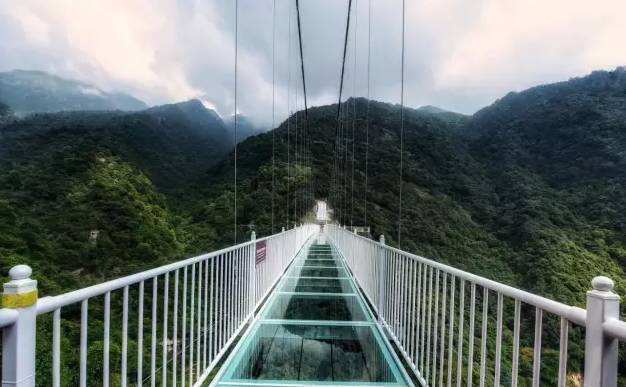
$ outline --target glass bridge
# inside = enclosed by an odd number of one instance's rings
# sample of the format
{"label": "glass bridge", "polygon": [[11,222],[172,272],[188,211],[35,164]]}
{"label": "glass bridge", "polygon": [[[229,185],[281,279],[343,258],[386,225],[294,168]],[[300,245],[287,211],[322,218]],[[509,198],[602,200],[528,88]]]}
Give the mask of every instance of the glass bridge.
{"label": "glass bridge", "polygon": [[342,258],[333,247],[319,237],[301,251],[250,328],[240,341],[222,367],[212,385],[217,386],[309,386],[313,385],[330,386],[413,386],[396,354],[391,349],[390,344],[382,333],[348,271]]}

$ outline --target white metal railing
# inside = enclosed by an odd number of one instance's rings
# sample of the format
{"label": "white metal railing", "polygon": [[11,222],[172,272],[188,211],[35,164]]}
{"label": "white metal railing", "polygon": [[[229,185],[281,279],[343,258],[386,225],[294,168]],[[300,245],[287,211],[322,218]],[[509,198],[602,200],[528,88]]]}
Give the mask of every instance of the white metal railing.
{"label": "white metal railing", "polygon": [[[618,376],[618,347],[620,341],[626,341],[626,322],[620,320],[619,298],[613,291],[613,281],[605,277],[596,277],[592,282],[593,290],[587,292],[587,305],[585,309],[567,305],[448,266],[386,245],[382,236],[380,242],[359,236],[337,225],[327,225],[324,230],[334,245],[345,258],[359,285],[378,315],[379,320],[410,365],[421,384],[426,386],[497,385],[504,383],[514,386],[530,384],[575,385],[576,380],[568,381],[568,346],[572,338],[569,333],[574,329],[583,329],[584,337],[584,373],[579,376],[578,382],[584,376],[584,386],[616,387]],[[541,355],[547,353],[547,334],[557,347],[552,353],[558,354],[558,362],[544,362]],[[512,350],[504,359],[503,342],[511,343]],[[555,373],[555,380],[542,380],[542,374]],[[521,335],[533,344],[521,348]],[[527,366],[528,380],[522,380],[522,366]]]}
{"label": "white metal railing", "polygon": [[[317,225],[308,224],[261,239],[254,237],[248,242],[125,277],[56,296],[37,299],[37,282],[31,279],[31,269],[23,264],[10,270],[12,280],[4,285],[3,307],[0,311],[0,326],[2,330],[2,386],[35,386],[36,364],[50,365],[45,370],[38,369],[37,385],[137,385],[201,385],[252,316],[257,308],[308,239],[320,229]],[[46,345],[36,343],[36,334],[51,315],[51,359],[40,359],[49,352],[39,350]],[[72,351],[62,351],[62,342],[73,335],[77,336],[78,359],[71,361]],[[79,366],[74,380],[62,372],[73,367],[62,367],[63,362]],[[96,347],[98,361],[91,364],[94,349],[89,346],[90,340],[96,340],[103,345]],[[113,345],[119,358],[111,359]],[[95,370],[102,371],[94,378],[89,378]],[[88,317],[97,312],[97,321]]]}

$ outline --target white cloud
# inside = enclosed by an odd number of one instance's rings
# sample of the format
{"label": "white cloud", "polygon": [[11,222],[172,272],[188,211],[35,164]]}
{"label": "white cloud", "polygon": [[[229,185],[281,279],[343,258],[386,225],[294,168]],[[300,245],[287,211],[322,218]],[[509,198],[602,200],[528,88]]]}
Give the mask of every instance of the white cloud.
{"label": "white cloud", "polygon": [[[234,112],[234,2],[221,0],[84,0],[22,0],[18,2],[0,2],[0,71],[15,68],[38,69],[89,82],[102,89],[127,91],[152,104],[171,102],[197,97],[224,116]],[[621,0],[604,0],[594,3],[578,0],[475,0],[424,0],[407,2],[406,53],[406,100],[409,105],[433,104],[470,113],[511,90],[518,90],[540,83],[561,80],[600,68],[610,68],[626,63],[626,47],[622,43],[626,28],[620,17],[626,13],[626,3]],[[239,75],[238,99],[240,110],[265,124],[271,122],[272,90],[272,0],[240,0]],[[341,52],[347,2],[334,0],[301,1],[304,46],[310,104],[330,103],[336,100]],[[399,102],[401,0],[372,0],[372,98]],[[295,91],[300,83],[295,30],[295,15],[291,9],[292,57],[288,62],[289,8],[293,1],[277,0],[276,74],[277,120],[283,119],[287,113],[288,64],[292,71],[291,109],[295,109]],[[366,95],[366,77],[368,0],[352,0],[357,10],[357,68],[354,72],[354,34],[350,36],[345,89],[347,94]]]}

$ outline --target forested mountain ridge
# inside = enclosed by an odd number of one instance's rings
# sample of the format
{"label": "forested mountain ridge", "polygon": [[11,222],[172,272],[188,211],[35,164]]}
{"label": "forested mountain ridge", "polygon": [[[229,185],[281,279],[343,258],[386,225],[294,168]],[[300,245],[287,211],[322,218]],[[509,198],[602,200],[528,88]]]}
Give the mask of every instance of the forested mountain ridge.
{"label": "forested mountain ridge", "polygon": [[10,121],[0,128],[0,214],[1,222],[0,251],[3,274],[10,266],[21,262],[31,264],[38,276],[43,294],[55,293],[134,271],[183,256],[185,249],[182,220],[167,199],[222,158],[232,147],[232,140],[221,122],[200,121],[198,116],[207,117],[213,115],[196,101],[154,108],[141,112],[73,112],[38,114]]}
{"label": "forested mountain ridge", "polygon": [[[403,193],[402,248],[569,303],[582,304],[591,279],[594,275],[604,274],[615,278],[621,292],[625,292],[626,240],[624,213],[626,188],[624,177],[626,154],[626,79],[623,68],[610,72],[594,72],[590,76],[509,95],[470,118],[454,122],[417,109],[405,109],[405,148]],[[345,195],[334,196],[332,186],[336,104],[309,110],[309,129],[313,144],[313,175],[317,197],[328,197],[344,224],[362,225],[364,220],[364,191],[368,196],[368,223],[376,236],[384,232],[390,243],[397,244],[397,227],[399,184],[399,106],[370,102],[368,184],[365,188],[365,136],[367,100],[352,99],[343,104],[348,108],[342,114],[348,139],[344,139],[341,178],[346,178]],[[267,218],[260,215],[271,210],[271,132],[243,141],[238,150],[239,179],[244,187],[240,223],[254,222],[267,225]],[[274,133],[276,145],[275,163],[283,169],[287,160],[287,124],[283,123]],[[293,203],[293,194],[286,200],[286,186],[276,188],[275,216],[282,225],[288,221],[284,203]],[[232,162],[217,165],[209,174],[212,183],[221,175],[226,183],[232,185]],[[356,127],[355,160],[355,189],[351,195],[352,124]],[[290,137],[293,143],[295,120],[292,116]],[[246,194],[256,198],[246,205]],[[356,103],[357,121],[351,119]],[[278,177],[286,174],[277,169]]]}
{"label": "forested mountain ridge", "polygon": [[[401,248],[567,302],[581,304],[590,279],[600,273],[615,277],[622,291],[626,245],[624,238],[624,123],[626,88],[622,69],[511,94],[470,117],[429,108],[405,109],[405,138]],[[99,237],[111,241],[94,244],[102,255],[128,257],[114,262],[124,273],[144,248],[150,258],[136,263],[150,265],[149,261],[196,253],[233,240],[234,204],[232,134],[218,116],[195,100],[136,112],[80,112],[36,115],[7,123],[0,131],[0,195],[7,232],[0,246],[4,256],[12,254],[32,264],[54,254],[68,261],[95,261],[90,253],[90,231],[100,231]],[[272,196],[274,204],[274,231],[296,222],[313,199],[300,194],[312,177],[316,197],[327,198],[344,224],[364,224],[366,192],[368,223],[376,236],[385,233],[390,244],[398,244],[398,226],[400,106],[369,101],[369,128],[368,183],[365,187],[365,133],[368,102],[362,98],[346,101],[342,110],[340,178],[344,185],[333,184],[336,131],[336,104],[309,109],[308,130],[313,157],[312,165],[295,164],[295,145],[305,129],[302,111],[281,124],[275,131],[252,136],[241,143],[238,150],[238,238],[246,238],[247,224],[255,224],[259,236],[272,232]],[[351,187],[352,130],[355,134],[354,191]],[[119,206],[121,226],[108,218],[111,206]],[[154,227],[144,235],[144,221]],[[94,265],[91,272],[107,276]],[[70,222],[75,217],[91,222]],[[157,241],[159,233],[170,236]]]}
{"label": "forested mountain ridge", "polygon": [[9,106],[19,115],[38,113],[66,111],[101,110],[117,110],[132,111],[141,110],[147,107],[145,103],[127,94],[106,92],[86,83],[62,78],[40,71],[12,70],[14,71],[0,73],[0,99]]}
{"label": "forested mountain ridge", "polygon": [[[398,239],[400,164],[400,106],[357,98],[343,102],[339,123],[336,119],[337,105],[310,108],[307,127],[300,111],[271,132],[251,136],[239,144],[237,152],[237,220],[234,215],[233,133],[219,117],[196,100],[133,112],[74,112],[35,114],[16,119],[8,106],[0,105],[0,267],[3,273],[17,263],[31,264],[42,295],[56,294],[234,243],[248,238],[251,223],[260,237],[300,222],[314,198],[327,198],[341,224],[370,225],[374,236],[385,234],[388,244],[570,304],[582,305],[592,277],[603,273],[616,280],[618,294],[626,294],[624,270],[626,263],[626,79],[623,68],[508,95],[470,117],[431,108],[405,109],[401,235]],[[546,334],[542,359],[548,363],[558,359],[558,352],[548,347],[556,342],[552,330]],[[581,369],[580,347],[572,330],[571,369],[576,372]],[[303,163],[302,135],[306,129],[311,142],[312,164]],[[532,364],[532,338],[522,338],[522,364]],[[522,332],[532,332],[532,318],[523,321]],[[549,383],[555,377],[542,371],[542,383]],[[307,186],[313,188],[315,196],[305,196]],[[531,372],[522,368],[525,379]],[[366,164],[366,137],[369,142]]]}

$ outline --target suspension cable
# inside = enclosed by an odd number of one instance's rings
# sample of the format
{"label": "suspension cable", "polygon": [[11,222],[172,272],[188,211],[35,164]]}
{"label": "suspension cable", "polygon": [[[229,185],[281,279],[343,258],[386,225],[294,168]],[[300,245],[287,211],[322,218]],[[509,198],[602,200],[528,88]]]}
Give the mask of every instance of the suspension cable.
{"label": "suspension cable", "polygon": [[404,93],[405,71],[405,14],[406,9],[405,0],[402,0],[402,21],[401,68],[401,96],[400,111],[401,119],[400,142],[400,178],[399,201],[398,231],[398,248],[401,248],[402,206],[403,175],[404,132]]}
{"label": "suspension cable", "polygon": [[367,65],[367,98],[366,121],[366,135],[365,158],[365,168],[364,207],[364,226],[368,225],[367,213],[368,203],[368,167],[369,145],[370,112],[370,100],[371,96],[370,92],[371,82],[371,43],[372,21],[372,0],[369,0],[368,9],[368,42]]}
{"label": "suspension cable", "polygon": [[275,136],[276,122],[275,118],[276,104],[276,80],[275,73],[276,35],[276,0],[273,0],[272,9],[272,20],[273,24],[272,29],[272,182],[271,205],[271,234],[274,234],[275,226],[275,211],[274,207],[275,193]]}
{"label": "suspension cable", "polygon": [[237,218],[237,142],[238,120],[238,95],[237,91],[238,81],[238,12],[238,0],[235,0],[235,33],[234,78],[234,103],[235,107],[234,120],[234,236],[235,244],[237,244],[237,233],[238,229]]}

